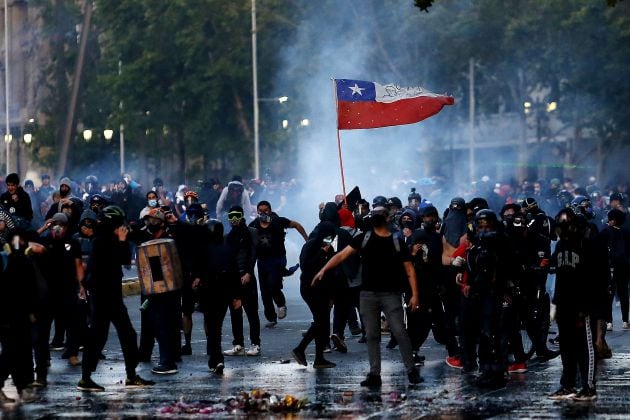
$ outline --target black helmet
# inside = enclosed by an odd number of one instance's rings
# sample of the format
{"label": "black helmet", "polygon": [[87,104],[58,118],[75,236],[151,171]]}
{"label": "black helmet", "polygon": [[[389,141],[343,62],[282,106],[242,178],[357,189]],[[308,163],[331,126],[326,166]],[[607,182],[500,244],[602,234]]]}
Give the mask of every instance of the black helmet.
{"label": "black helmet", "polygon": [[497,217],[494,211],[493,211],[489,209],[481,209],[475,214],[475,218],[474,220],[476,224],[482,220],[485,220],[493,226],[496,226],[498,221]]}
{"label": "black helmet", "polygon": [[379,195],[379,196],[374,197],[372,203],[372,207],[377,207],[379,206],[384,207],[387,205],[387,201],[386,197],[382,196]]}
{"label": "black helmet", "polygon": [[565,208],[570,207],[571,202],[573,199],[573,194],[567,190],[562,190],[557,193],[557,197],[558,203],[561,208]]}
{"label": "black helmet", "polygon": [[214,219],[210,219],[206,225],[208,229],[210,236],[210,241],[213,243],[219,243],[223,240],[224,228],[222,223],[218,220]]}
{"label": "black helmet", "polygon": [[88,183],[97,184],[98,182],[98,178],[94,175],[89,175],[85,178],[85,182],[86,184]]}
{"label": "black helmet", "polygon": [[107,204],[107,200],[101,195],[99,194],[95,194],[90,198],[89,202],[90,206],[97,205],[105,206]]}
{"label": "black helmet", "polygon": [[99,218],[102,220],[106,220],[110,222],[114,227],[118,227],[124,224],[126,219],[126,215],[123,209],[118,206],[114,205],[109,205],[104,208],[99,214]]}
{"label": "black helmet", "polygon": [[522,201],[521,205],[524,211],[526,212],[530,212],[538,209],[538,205],[537,200],[531,197],[527,197]]}
{"label": "black helmet", "polygon": [[419,203],[421,200],[421,196],[420,194],[416,192],[416,188],[414,187],[415,188],[411,188],[411,191],[408,197],[408,201],[411,202],[411,200],[417,200]]}
{"label": "black helmet", "polygon": [[392,197],[387,200],[386,208],[387,206],[388,208],[394,206],[400,209],[402,209],[402,204],[401,200],[397,197]]}

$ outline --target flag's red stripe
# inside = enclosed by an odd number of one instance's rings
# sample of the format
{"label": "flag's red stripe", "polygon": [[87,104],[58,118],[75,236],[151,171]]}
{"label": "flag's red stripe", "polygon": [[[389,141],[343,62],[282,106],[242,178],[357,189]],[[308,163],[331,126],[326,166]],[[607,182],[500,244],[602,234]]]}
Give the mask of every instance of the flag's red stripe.
{"label": "flag's red stripe", "polygon": [[399,125],[415,123],[425,119],[437,113],[446,105],[452,105],[454,101],[453,97],[443,96],[433,97],[424,96],[415,98],[405,99],[390,103],[370,102],[358,102],[338,101],[338,129],[365,129]]}

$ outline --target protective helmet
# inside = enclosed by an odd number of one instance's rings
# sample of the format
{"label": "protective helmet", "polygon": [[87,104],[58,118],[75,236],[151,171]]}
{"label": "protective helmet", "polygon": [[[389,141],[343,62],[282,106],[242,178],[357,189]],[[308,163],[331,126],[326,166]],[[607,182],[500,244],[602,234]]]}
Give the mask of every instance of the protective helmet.
{"label": "protective helmet", "polygon": [[191,198],[195,200],[199,199],[198,198],[198,194],[194,191],[190,190],[184,194],[184,198],[187,199],[187,198]]}
{"label": "protective helmet", "polygon": [[126,220],[126,215],[123,209],[118,206],[114,205],[109,205],[104,208],[99,214],[99,218],[102,220],[106,220],[110,222],[114,227],[118,227],[124,224]]}
{"label": "protective helmet", "polygon": [[573,195],[567,190],[562,190],[557,193],[557,197],[558,203],[561,208],[565,208],[570,207],[571,202],[573,199]]}
{"label": "protective helmet", "polygon": [[592,205],[590,198],[582,195],[577,195],[571,202],[571,207],[576,214],[580,214],[584,215],[588,219],[592,219],[594,216]]}
{"label": "protective helmet", "polygon": [[86,184],[88,183],[97,184],[98,182],[98,178],[94,175],[90,175],[85,178],[85,182]]}
{"label": "protective helmet", "polygon": [[379,207],[377,206],[385,207],[387,204],[387,198],[379,195],[379,196],[374,197],[372,203],[372,207]]}
{"label": "protective helmet", "polygon": [[521,206],[524,211],[528,213],[538,209],[540,207],[539,206],[536,199],[531,197],[527,197],[522,201]]}
{"label": "protective helmet", "polygon": [[90,198],[89,202],[90,206],[104,206],[107,204],[107,200],[101,195],[99,194],[95,194]]}
{"label": "protective helmet", "polygon": [[387,208],[394,206],[400,209],[403,207],[402,204],[401,200],[397,197],[392,197],[387,200],[387,204],[386,207],[389,207]]}
{"label": "protective helmet", "polygon": [[493,226],[496,226],[498,221],[497,217],[494,211],[493,211],[489,209],[480,209],[475,215],[475,216],[474,220],[476,224],[483,220],[485,220],[490,224]]}

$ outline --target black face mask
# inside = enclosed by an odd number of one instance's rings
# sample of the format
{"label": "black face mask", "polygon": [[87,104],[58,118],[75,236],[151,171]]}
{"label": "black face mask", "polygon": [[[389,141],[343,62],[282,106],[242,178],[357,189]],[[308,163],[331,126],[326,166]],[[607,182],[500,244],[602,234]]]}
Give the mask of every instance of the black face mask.
{"label": "black face mask", "polygon": [[387,218],[384,214],[380,214],[379,213],[375,214],[372,214],[370,218],[372,226],[375,228],[384,227],[387,223]]}
{"label": "black face mask", "polygon": [[401,224],[403,228],[412,229],[414,225],[413,222],[409,221],[402,221]]}
{"label": "black face mask", "polygon": [[149,224],[147,227],[148,232],[149,232],[152,234],[154,234],[158,232],[162,229],[162,226],[158,224]]}
{"label": "black face mask", "polygon": [[430,231],[432,232],[436,230],[437,222],[438,221],[432,220],[428,220],[430,221],[423,222],[423,226],[426,231]]}

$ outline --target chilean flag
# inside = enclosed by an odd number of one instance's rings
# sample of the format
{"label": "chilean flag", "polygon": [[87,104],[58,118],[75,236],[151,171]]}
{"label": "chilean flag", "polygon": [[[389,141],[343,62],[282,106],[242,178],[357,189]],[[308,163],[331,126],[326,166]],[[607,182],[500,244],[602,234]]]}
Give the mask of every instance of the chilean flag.
{"label": "chilean flag", "polygon": [[343,79],[336,79],[338,129],[366,129],[415,123],[425,119],[437,113],[446,105],[454,105],[454,97],[436,94],[419,87],[401,87],[393,84],[383,85],[367,81]]}

